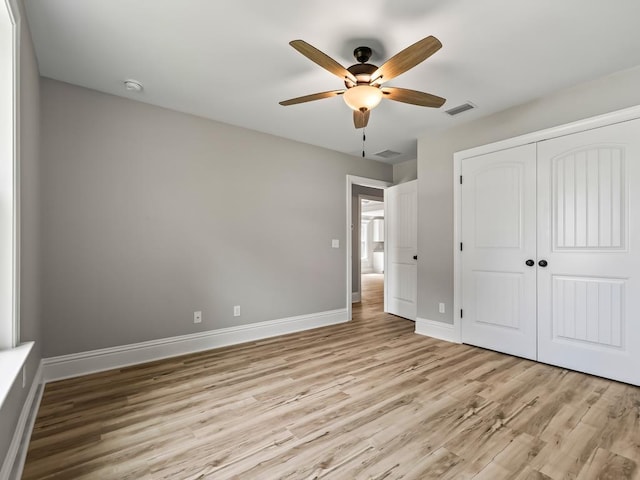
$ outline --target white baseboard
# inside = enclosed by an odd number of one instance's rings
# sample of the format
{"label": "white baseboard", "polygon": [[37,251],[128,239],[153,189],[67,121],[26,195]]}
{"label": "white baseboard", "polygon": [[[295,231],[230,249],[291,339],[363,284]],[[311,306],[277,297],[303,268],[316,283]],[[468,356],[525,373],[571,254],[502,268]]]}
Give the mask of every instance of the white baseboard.
{"label": "white baseboard", "polygon": [[421,318],[416,318],[415,333],[454,343],[462,343],[461,340],[460,335],[455,325]]}
{"label": "white baseboard", "polygon": [[31,435],[44,389],[42,378],[43,368],[41,362],[35,375],[28,394],[26,398],[7,453],[4,462],[0,471],[0,480],[18,480],[21,478],[25,460]]}
{"label": "white baseboard", "polygon": [[361,293],[359,292],[352,292],[352,303],[356,303],[361,301]]}
{"label": "white baseboard", "polygon": [[340,323],[348,321],[347,308],[330,311],[275,320],[167,338],[49,358],[43,359],[44,371],[44,381],[48,382],[162,359],[272,337]]}

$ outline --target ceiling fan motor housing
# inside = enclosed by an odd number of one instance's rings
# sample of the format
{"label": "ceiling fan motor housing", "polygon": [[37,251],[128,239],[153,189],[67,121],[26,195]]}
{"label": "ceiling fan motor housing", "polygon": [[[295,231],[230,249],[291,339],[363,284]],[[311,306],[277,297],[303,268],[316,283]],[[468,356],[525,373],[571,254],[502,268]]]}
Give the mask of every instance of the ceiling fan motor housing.
{"label": "ceiling fan motor housing", "polygon": [[[371,79],[371,75],[379,68],[377,66],[367,63],[360,63],[358,64],[354,64],[346,69],[355,76],[358,81],[358,85],[364,84],[368,85]],[[349,88],[353,86],[353,84],[349,82],[345,82],[345,85]]]}

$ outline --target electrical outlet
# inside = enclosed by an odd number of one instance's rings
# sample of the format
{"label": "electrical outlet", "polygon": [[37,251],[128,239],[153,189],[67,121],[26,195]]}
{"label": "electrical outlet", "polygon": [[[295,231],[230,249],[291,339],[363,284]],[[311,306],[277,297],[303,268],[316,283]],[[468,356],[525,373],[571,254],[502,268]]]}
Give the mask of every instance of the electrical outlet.
{"label": "electrical outlet", "polygon": [[339,248],[339,239],[332,239],[332,248],[337,248],[335,249]]}
{"label": "electrical outlet", "polygon": [[193,320],[194,324],[201,323],[202,321],[202,312],[200,311],[195,311],[194,313]]}
{"label": "electrical outlet", "polygon": [[233,316],[235,317],[239,317],[241,314],[241,310],[239,305],[237,305],[233,307]]}
{"label": "electrical outlet", "polygon": [[439,303],[439,313],[445,313],[445,303]]}

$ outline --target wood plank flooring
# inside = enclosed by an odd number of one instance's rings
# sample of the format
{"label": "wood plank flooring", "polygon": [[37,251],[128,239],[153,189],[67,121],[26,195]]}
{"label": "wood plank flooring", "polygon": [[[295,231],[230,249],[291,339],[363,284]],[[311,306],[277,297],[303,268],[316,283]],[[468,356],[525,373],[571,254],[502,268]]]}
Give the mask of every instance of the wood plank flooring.
{"label": "wood plank flooring", "polygon": [[634,387],[469,346],[452,344],[413,334],[414,323],[381,313],[381,276],[367,276],[363,289],[363,303],[354,305],[354,320],[350,323],[47,384],[28,452],[23,479],[177,480],[190,479],[500,479],[640,479],[640,389]]}

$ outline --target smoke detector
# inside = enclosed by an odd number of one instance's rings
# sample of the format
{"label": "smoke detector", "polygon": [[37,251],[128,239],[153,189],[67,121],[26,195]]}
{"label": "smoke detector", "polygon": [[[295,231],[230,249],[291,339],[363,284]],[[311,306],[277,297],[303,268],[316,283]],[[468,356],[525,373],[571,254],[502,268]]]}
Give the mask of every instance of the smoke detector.
{"label": "smoke detector", "polygon": [[140,92],[144,89],[143,88],[142,84],[136,80],[130,79],[123,81],[126,90],[132,92]]}

